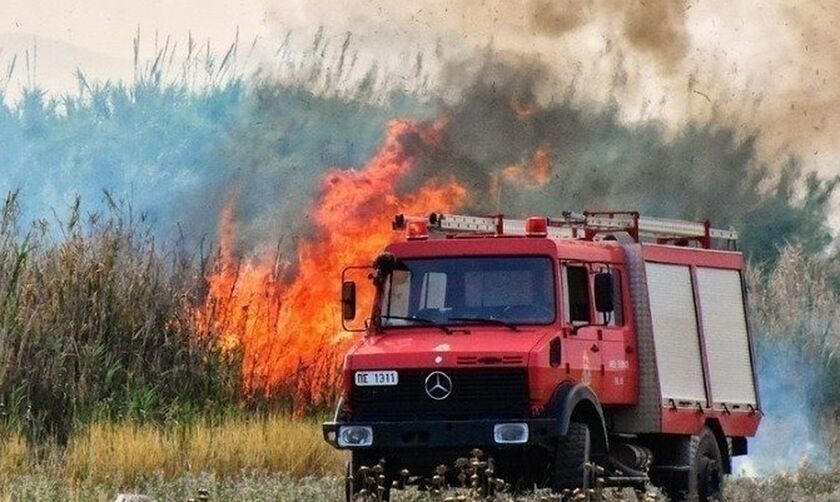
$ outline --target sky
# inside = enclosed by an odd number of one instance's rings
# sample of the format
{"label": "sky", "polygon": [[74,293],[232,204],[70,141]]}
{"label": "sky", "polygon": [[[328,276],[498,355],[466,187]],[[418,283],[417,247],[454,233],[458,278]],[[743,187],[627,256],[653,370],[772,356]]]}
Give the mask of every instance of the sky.
{"label": "sky", "polygon": [[226,0],[52,0],[2,0],[0,6],[0,71],[13,52],[22,57],[38,38],[37,70],[19,73],[20,78],[35,78],[42,87],[62,91],[75,85],[74,70],[79,66],[94,78],[129,78],[132,71],[132,40],[139,27],[145,53],[152,51],[157,31],[159,42],[169,34],[183,46],[190,31],[197,41],[209,40],[214,47],[226,47],[238,33],[242,42],[258,38],[266,49],[258,58],[268,58],[287,30],[310,33],[322,25],[335,34],[352,31],[356,42],[375,58],[399,60],[409,51],[429,49],[440,43],[447,47],[490,47],[515,57],[536,59],[553,69],[556,79],[548,94],[575,78],[582,98],[598,102],[617,101],[626,120],[660,119],[677,131],[687,121],[712,117],[749,134],[760,129],[759,147],[768,157],[787,148],[802,156],[806,165],[827,176],[840,174],[840,48],[836,27],[840,24],[840,5],[828,0],[806,2],[734,0],[724,3],[699,0],[566,0],[429,0],[411,3],[388,0]]}
{"label": "sky", "polygon": [[243,33],[253,36],[260,34],[264,25],[265,9],[260,1],[181,0],[63,0],[59,2],[43,0],[4,0],[0,5],[0,33],[25,34],[60,41],[116,58],[122,58],[130,55],[132,39],[139,25],[143,31],[152,32],[156,29],[162,33],[180,36],[191,30],[197,38],[224,41],[232,39],[238,26]]}

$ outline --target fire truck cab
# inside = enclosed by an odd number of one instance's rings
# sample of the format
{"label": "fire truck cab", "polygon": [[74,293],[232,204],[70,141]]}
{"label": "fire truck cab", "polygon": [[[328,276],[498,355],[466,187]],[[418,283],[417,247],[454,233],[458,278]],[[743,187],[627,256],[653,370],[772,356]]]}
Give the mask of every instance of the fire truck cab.
{"label": "fire truck cab", "polygon": [[[674,499],[717,500],[722,496],[724,475],[731,472],[731,457],[747,454],[747,438],[755,434],[761,418],[747,308],[743,256],[736,248],[736,232],[713,229],[710,224],[640,217],[635,211],[600,213],[565,213],[559,218],[536,217],[523,220],[432,213],[422,218],[397,216],[393,228],[406,232],[374,260],[371,276],[376,292],[365,334],[345,356],[343,394],[334,419],[323,425],[325,439],[333,446],[352,451],[348,465],[347,500],[363,488],[352,480],[362,466],[377,465],[387,480],[407,472],[424,475],[477,447],[492,458],[496,475],[521,486],[545,486],[558,492],[598,486],[659,485]],[[345,321],[356,317],[356,283],[342,282],[342,308]],[[381,490],[387,499],[390,483]]]}

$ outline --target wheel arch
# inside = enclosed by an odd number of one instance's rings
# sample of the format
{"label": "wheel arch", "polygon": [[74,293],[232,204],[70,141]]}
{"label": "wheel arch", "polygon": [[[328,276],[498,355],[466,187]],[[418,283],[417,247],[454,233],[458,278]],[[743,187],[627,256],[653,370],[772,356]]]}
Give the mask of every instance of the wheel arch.
{"label": "wheel arch", "polygon": [[548,416],[556,418],[559,435],[566,435],[571,421],[586,423],[589,428],[592,440],[592,451],[594,455],[605,456],[609,453],[608,436],[603,411],[599,401],[592,389],[585,384],[568,382],[563,382],[556,388],[546,409]]}

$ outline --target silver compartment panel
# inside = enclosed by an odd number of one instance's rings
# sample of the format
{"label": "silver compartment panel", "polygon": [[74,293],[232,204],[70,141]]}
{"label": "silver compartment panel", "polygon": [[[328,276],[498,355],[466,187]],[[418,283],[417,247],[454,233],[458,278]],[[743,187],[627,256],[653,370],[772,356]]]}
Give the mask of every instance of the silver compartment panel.
{"label": "silver compartment panel", "polygon": [[689,266],[653,263],[646,264],[656,356],[662,400],[666,400],[698,402],[705,405],[707,401],[702,362],[690,268]]}
{"label": "silver compartment panel", "polygon": [[741,277],[739,271],[697,267],[698,288],[712,396],[714,403],[741,404],[756,405],[756,395],[753,378],[749,342],[743,301]]}

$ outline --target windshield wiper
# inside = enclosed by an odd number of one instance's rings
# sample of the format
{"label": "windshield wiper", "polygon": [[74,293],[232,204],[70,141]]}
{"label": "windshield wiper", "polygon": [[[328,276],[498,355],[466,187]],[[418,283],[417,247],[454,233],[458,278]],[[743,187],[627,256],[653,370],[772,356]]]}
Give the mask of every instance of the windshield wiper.
{"label": "windshield wiper", "polygon": [[381,326],[381,320],[384,319],[411,321],[417,322],[422,324],[436,327],[448,334],[452,333],[451,329],[432,320],[423,318],[415,317],[400,316],[388,315],[378,315],[377,318],[380,322]]}
{"label": "windshield wiper", "polygon": [[454,321],[469,322],[484,323],[498,325],[506,327],[514,331],[520,331],[519,327],[509,322],[503,320],[491,318],[473,317],[452,317],[447,319],[447,321]]}

